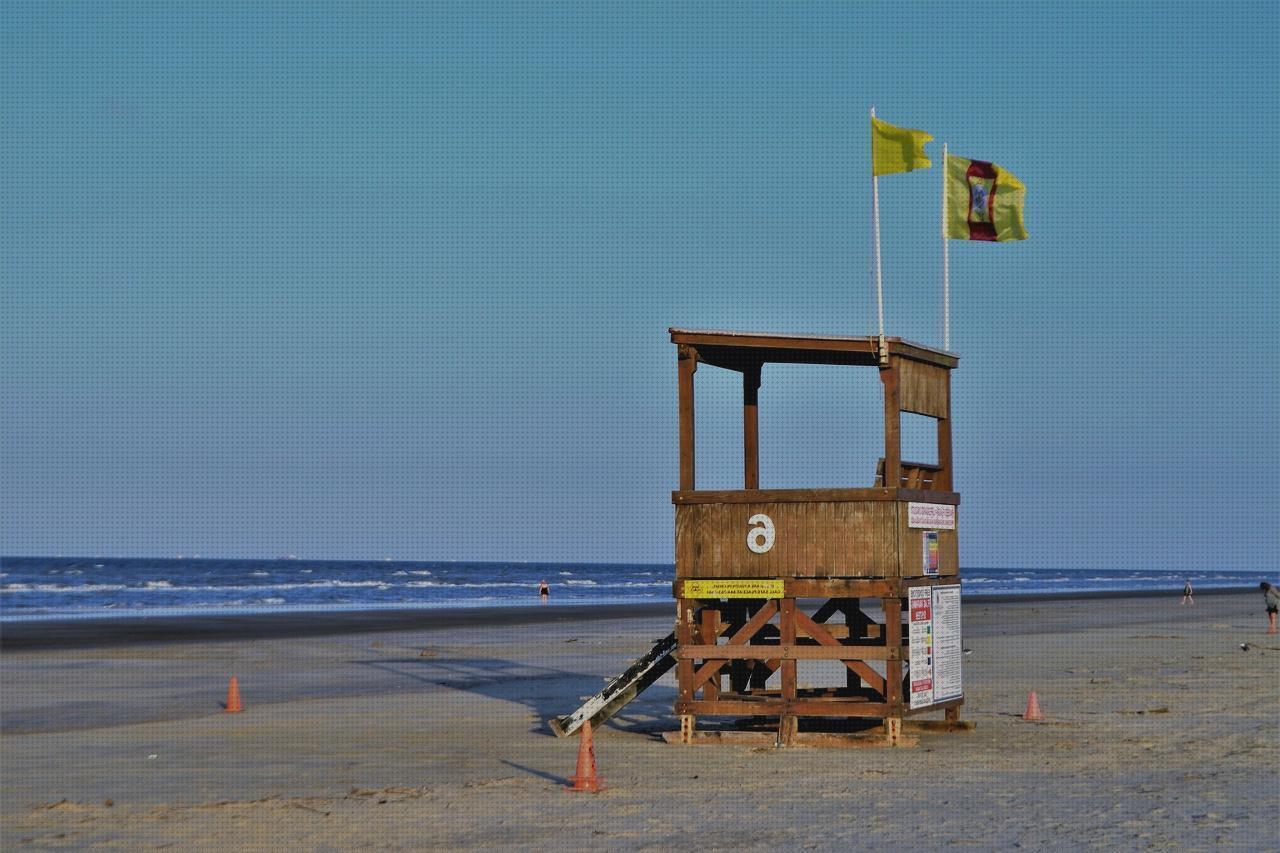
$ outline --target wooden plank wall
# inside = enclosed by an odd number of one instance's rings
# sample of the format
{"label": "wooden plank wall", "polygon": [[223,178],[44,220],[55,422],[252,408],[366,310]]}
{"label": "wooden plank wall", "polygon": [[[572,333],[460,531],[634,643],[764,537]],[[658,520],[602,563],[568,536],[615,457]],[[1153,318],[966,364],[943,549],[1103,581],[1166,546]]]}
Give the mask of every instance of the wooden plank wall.
{"label": "wooden plank wall", "polygon": [[900,410],[942,419],[949,417],[949,372],[944,368],[896,356],[892,362],[899,374],[898,387]]}
{"label": "wooden plank wall", "polygon": [[[923,530],[908,527],[908,502],[883,501],[815,502],[786,503],[702,503],[676,506],[676,578],[743,578],[914,577],[923,575]],[[755,554],[746,547],[749,518],[757,513],[767,514],[775,524],[774,548],[763,554]],[[939,575],[949,576],[958,574],[958,539],[956,530],[939,530]]]}
{"label": "wooden plank wall", "polygon": [[[908,527],[908,503],[897,503],[899,544],[901,551],[902,577],[914,577],[923,575],[923,538],[924,530]],[[939,576],[953,576],[959,573],[957,530],[938,530],[939,548]],[[957,527],[958,525],[958,506],[957,508]]]}
{"label": "wooden plank wall", "polygon": [[[890,501],[841,502],[697,504],[676,506],[676,566],[678,578],[829,577],[898,577],[898,503]],[[773,520],[777,533],[773,549],[763,554],[754,554],[746,547],[747,519],[757,513],[765,513]]]}

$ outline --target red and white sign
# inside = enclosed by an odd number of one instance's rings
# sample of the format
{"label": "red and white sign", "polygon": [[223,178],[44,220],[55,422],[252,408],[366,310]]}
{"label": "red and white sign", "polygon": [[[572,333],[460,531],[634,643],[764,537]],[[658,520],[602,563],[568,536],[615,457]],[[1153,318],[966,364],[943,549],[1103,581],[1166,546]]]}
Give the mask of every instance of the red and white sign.
{"label": "red and white sign", "polygon": [[917,528],[954,530],[956,526],[956,509],[955,505],[926,503],[908,502],[908,527]]}
{"label": "red and white sign", "polygon": [[910,688],[909,703],[912,710],[963,697],[961,669],[963,654],[961,639],[960,604],[960,585],[913,586],[908,592],[909,620],[908,626],[909,646],[908,673]]}

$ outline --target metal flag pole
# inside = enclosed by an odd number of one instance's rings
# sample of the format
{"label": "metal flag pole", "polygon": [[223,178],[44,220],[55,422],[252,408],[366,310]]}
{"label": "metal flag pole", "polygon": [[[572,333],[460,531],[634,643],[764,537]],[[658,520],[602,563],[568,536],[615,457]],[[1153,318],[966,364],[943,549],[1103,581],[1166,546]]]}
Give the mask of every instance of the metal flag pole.
{"label": "metal flag pole", "polygon": [[[875,269],[875,278],[877,301],[878,330],[882,345],[884,336],[884,319],[880,235],[879,207],[878,198],[878,183],[874,165],[874,139],[872,139],[872,190],[873,212],[873,238]],[[870,108],[870,118],[875,119],[875,107]]]}
{"label": "metal flag pole", "polygon": [[943,312],[943,349],[950,351],[949,272],[948,209],[948,147],[945,141],[943,145],[942,168],[941,222],[942,256]]}

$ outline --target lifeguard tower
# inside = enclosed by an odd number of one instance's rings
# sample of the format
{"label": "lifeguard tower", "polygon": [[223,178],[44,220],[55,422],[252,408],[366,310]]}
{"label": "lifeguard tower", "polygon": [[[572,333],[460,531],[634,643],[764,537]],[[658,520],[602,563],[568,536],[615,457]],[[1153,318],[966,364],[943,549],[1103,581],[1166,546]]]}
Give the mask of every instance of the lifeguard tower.
{"label": "lifeguard tower", "polygon": [[[955,355],[895,338],[775,335],[671,328],[679,369],[679,491],[674,491],[677,623],[674,633],[681,743],[699,738],[695,723],[701,717],[775,718],[778,743],[794,743],[806,718],[869,718],[881,720],[886,742],[901,744],[903,718],[936,710],[946,714],[930,728],[958,728],[962,696],[957,525],[958,494],[952,488],[950,374],[959,361]],[[758,397],[764,364],[805,364],[878,370],[883,391],[884,453],[870,486],[826,489],[763,489],[759,478]],[[695,475],[694,392],[696,371],[703,365],[741,373],[743,393],[743,489],[699,491]],[[901,459],[901,415],[905,411],[936,420],[936,465]],[[841,683],[818,686],[799,679],[800,668],[831,670],[832,664],[845,675]]]}
{"label": "lifeguard tower", "polygon": [[[548,721],[558,735],[572,734],[587,718],[598,726],[674,666],[677,671],[679,731],[664,736],[675,743],[768,738],[778,743],[907,745],[903,719],[941,710],[943,720],[909,720],[906,729],[952,730],[970,727],[959,720],[962,693],[957,513],[959,498],[952,485],[950,374],[959,361],[955,355],[892,337],[833,337],[671,329],[679,376],[679,489],[674,492],[676,629],[574,714]],[[869,485],[818,489],[763,489],[759,477],[758,394],[765,365],[786,363],[878,370],[883,392],[884,452]],[[702,365],[741,374],[743,406],[743,488],[734,490],[698,490],[695,476],[694,377]],[[937,463],[925,464],[901,459],[901,415],[907,411],[936,421]],[[732,726],[698,730],[698,719],[730,718]]]}

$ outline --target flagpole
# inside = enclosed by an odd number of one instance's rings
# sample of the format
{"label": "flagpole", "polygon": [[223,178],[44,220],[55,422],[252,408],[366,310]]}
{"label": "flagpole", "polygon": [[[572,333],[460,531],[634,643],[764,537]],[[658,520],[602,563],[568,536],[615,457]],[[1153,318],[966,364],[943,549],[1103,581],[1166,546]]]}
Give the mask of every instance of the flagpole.
{"label": "flagpole", "polygon": [[[873,152],[872,173],[873,229],[873,237],[875,268],[875,275],[879,337],[883,344],[884,332],[884,319],[880,235],[879,207],[878,196],[878,182],[874,167],[874,154]],[[870,108],[870,118],[875,119],[875,107]],[[872,148],[874,153],[874,141],[872,141]]]}
{"label": "flagpole", "polygon": [[941,223],[943,290],[943,349],[949,351],[950,347],[949,273],[949,249],[947,216],[948,186],[947,176],[948,166],[948,145],[944,141],[943,148],[942,164]]}

